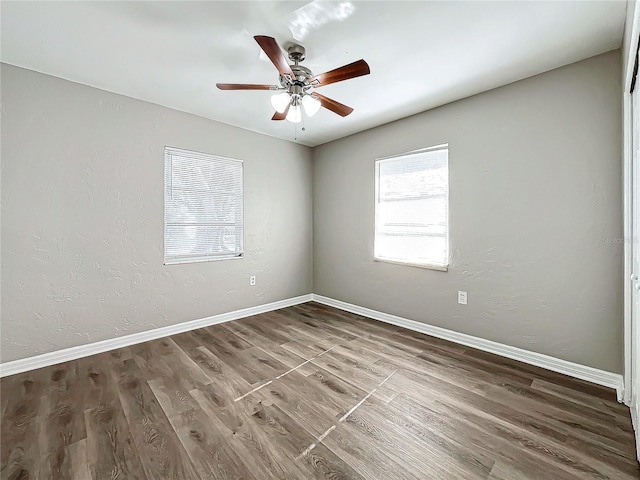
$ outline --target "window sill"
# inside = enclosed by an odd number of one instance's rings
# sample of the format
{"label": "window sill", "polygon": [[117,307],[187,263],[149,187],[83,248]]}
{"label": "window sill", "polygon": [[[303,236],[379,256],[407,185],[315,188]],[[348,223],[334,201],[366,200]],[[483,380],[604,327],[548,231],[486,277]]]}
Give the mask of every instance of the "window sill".
{"label": "window sill", "polygon": [[444,271],[444,272],[448,271],[448,265],[424,264],[405,262],[400,260],[396,260],[376,257],[374,260],[376,262],[381,262],[394,264],[419,268],[435,270],[440,271]]}
{"label": "window sill", "polygon": [[203,257],[185,258],[181,258],[166,260],[164,261],[164,265],[173,265],[190,263],[209,262],[214,261],[231,260],[240,259],[244,258],[244,254],[232,256],[210,257]]}

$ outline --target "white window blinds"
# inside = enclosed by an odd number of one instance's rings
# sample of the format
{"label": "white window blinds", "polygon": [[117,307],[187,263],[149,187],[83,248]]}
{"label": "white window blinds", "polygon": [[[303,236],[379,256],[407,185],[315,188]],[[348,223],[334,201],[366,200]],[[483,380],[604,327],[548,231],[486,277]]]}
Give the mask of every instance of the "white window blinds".
{"label": "white window blinds", "polygon": [[212,155],[165,147],[165,203],[164,256],[165,264],[203,261],[243,257],[243,161]]}
{"label": "white window blinds", "polygon": [[429,267],[445,270],[448,265],[449,250],[448,231],[448,144],[426,149],[376,161],[376,193],[374,253],[375,259]]}

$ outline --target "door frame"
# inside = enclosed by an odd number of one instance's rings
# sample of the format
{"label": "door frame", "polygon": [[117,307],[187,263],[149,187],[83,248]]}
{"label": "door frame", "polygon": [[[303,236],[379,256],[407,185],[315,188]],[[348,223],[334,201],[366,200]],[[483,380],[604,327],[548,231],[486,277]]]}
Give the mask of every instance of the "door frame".
{"label": "door frame", "polygon": [[623,403],[630,407],[632,392],[633,333],[631,308],[633,294],[631,277],[632,273],[632,256],[631,241],[633,237],[632,226],[632,210],[631,205],[633,184],[632,171],[632,98],[627,89],[623,94],[624,136],[623,181],[624,209],[624,305],[624,384]]}
{"label": "door frame", "polygon": [[[633,186],[632,169],[633,142],[632,137],[632,98],[630,92],[634,71],[634,65],[640,39],[640,5],[636,4],[631,25],[630,40],[626,57],[628,63],[622,67],[625,74],[623,81],[623,185],[624,207],[624,282],[624,391],[623,402],[630,407],[633,381],[631,377],[633,360],[632,356],[633,334],[631,312],[632,286],[631,275],[632,271],[631,244],[632,234],[632,223],[631,194]],[[640,89],[640,84],[636,88]]]}
{"label": "door frame", "polygon": [[[633,160],[633,118],[632,97],[630,92],[634,74],[634,67],[638,57],[638,45],[640,41],[640,6],[636,1],[627,3],[627,8],[633,8],[633,14],[628,10],[627,15],[634,15],[627,25],[631,25],[631,32],[625,32],[625,36],[629,33],[629,43],[626,51],[622,51],[622,58],[627,61],[623,66],[623,184],[624,232],[624,386],[623,401],[630,409],[636,436],[636,449],[638,460],[640,461],[640,400],[640,374],[639,370],[640,360],[640,322],[632,317],[633,283],[631,277],[633,269],[632,246],[634,231],[633,211],[631,203],[634,195],[640,195],[639,191],[634,191],[633,170],[634,165],[637,173],[640,168],[640,159]],[[640,85],[635,85],[636,95],[640,95]],[[635,112],[636,117],[640,112]]]}

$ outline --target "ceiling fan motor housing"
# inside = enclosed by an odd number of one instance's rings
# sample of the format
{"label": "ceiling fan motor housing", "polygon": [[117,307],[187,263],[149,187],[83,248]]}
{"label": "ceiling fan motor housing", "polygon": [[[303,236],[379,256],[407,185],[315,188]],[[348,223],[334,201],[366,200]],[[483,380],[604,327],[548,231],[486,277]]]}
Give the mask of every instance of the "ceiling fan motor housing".
{"label": "ceiling fan motor housing", "polygon": [[310,81],[313,77],[313,74],[310,69],[299,65],[290,65],[291,69],[295,75],[295,79],[291,79],[287,76],[280,76],[280,83],[284,88],[288,88],[292,85],[296,85],[302,87],[310,85]]}
{"label": "ceiling fan motor housing", "polygon": [[299,82],[307,83],[309,79],[313,77],[311,70],[307,68],[300,65],[292,65],[291,68],[296,76],[296,80],[301,81]]}

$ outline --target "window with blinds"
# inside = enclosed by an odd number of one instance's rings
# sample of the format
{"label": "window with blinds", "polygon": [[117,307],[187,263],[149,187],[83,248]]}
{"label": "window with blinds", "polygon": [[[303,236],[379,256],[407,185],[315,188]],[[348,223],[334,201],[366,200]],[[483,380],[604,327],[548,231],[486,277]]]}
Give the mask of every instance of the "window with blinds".
{"label": "window with blinds", "polygon": [[448,228],[448,145],[445,144],[409,153],[377,160],[375,164],[376,199],[375,212],[375,230],[374,251],[375,259],[443,270],[447,270],[449,255]]}
{"label": "window with blinds", "polygon": [[170,264],[238,258],[243,257],[243,161],[168,147],[165,147],[165,159],[164,264]]}

